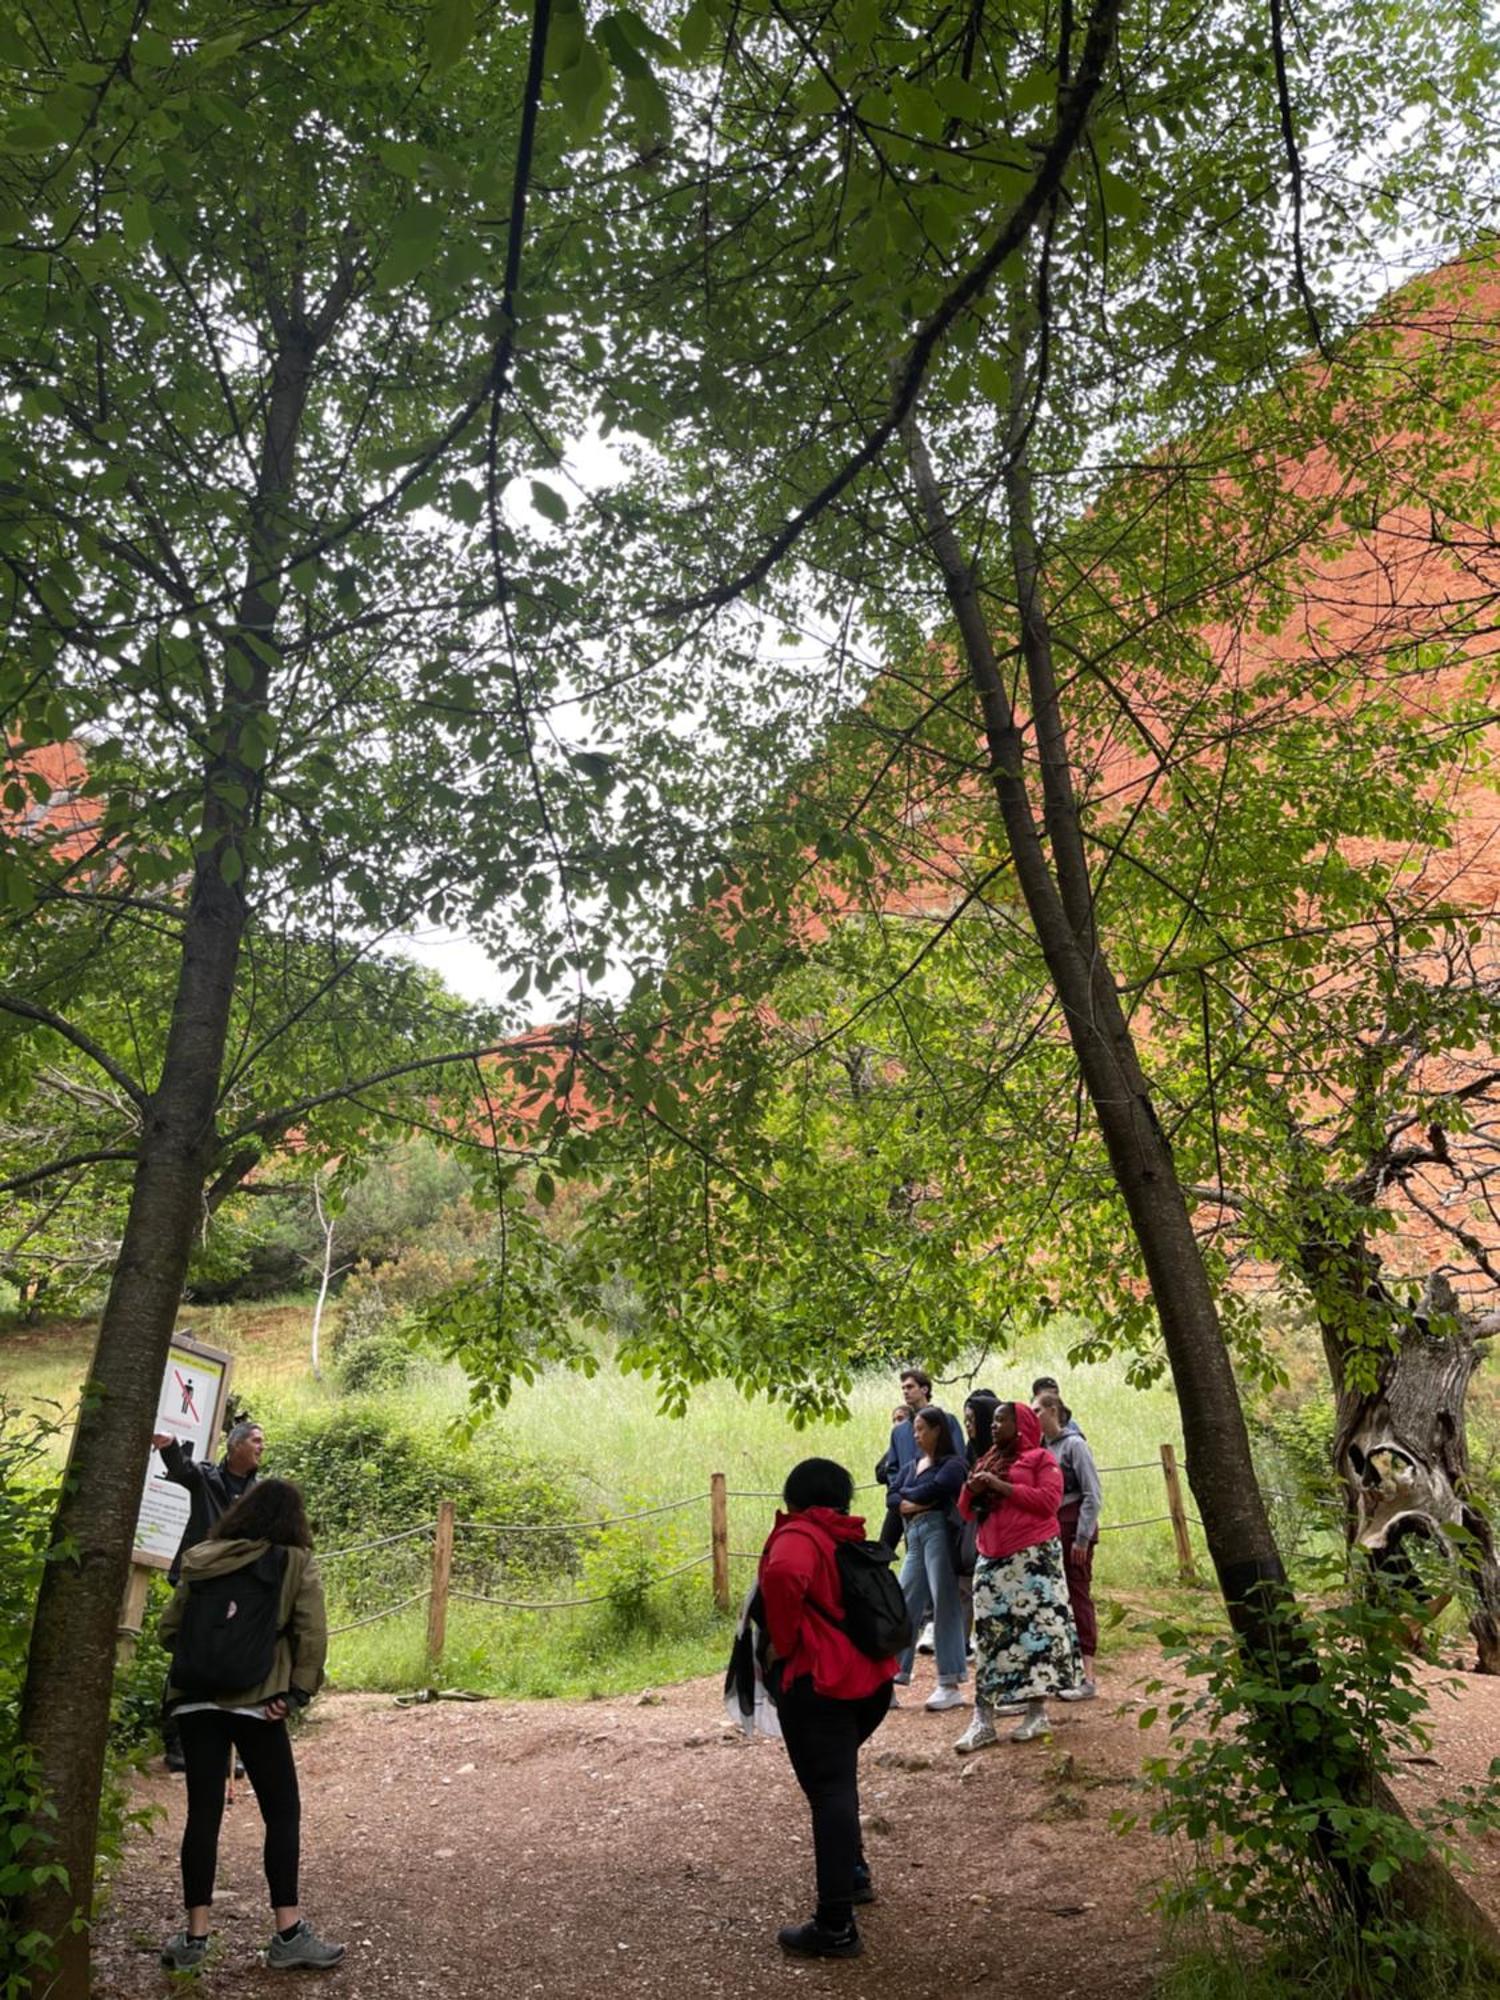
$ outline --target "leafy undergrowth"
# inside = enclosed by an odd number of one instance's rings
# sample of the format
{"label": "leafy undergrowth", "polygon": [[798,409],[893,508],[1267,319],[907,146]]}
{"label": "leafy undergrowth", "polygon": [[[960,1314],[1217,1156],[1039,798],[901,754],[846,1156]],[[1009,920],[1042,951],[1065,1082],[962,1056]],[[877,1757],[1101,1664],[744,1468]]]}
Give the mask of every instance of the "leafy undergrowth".
{"label": "leafy undergrowth", "polygon": [[[1153,2000],[1350,2000],[1361,1991],[1356,1971],[1344,1962],[1295,1953],[1257,1957],[1255,1943],[1225,1934],[1187,1950],[1162,1979]],[[1435,1941],[1430,1983],[1408,1989],[1414,1994],[1424,1990],[1435,2000],[1496,2000],[1495,1972],[1466,1957],[1448,1940]]]}
{"label": "leafy undergrowth", "polygon": [[718,1614],[702,1592],[665,1606],[659,1630],[624,1632],[593,1610],[499,1616],[482,1607],[456,1604],[451,1607],[441,1671],[434,1677],[425,1661],[426,1613],[420,1608],[335,1640],[330,1665],[333,1684],[341,1688],[401,1692],[433,1683],[494,1697],[590,1699],[621,1695],[722,1671],[732,1639],[733,1621]]}

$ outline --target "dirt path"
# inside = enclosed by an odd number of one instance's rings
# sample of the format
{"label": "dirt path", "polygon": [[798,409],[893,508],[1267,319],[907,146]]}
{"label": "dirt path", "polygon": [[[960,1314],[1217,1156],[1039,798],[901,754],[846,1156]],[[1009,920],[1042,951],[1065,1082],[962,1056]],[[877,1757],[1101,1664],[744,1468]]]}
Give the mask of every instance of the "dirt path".
{"label": "dirt path", "polygon": [[[347,1996],[611,1995],[611,2000],[826,1994],[922,2000],[972,1989],[1075,2000],[1147,2000],[1159,1962],[1159,1931],[1144,1902],[1165,1855],[1148,1835],[1114,1836],[1110,1810],[1128,1802],[1149,1735],[1111,1700],[1063,1711],[1051,1746],[1002,1747],[962,1763],[950,1751],[965,1717],[896,1711],[864,1754],[862,1796],[880,1901],[860,1917],[867,1948],[861,1961],[828,1965],[788,1963],[774,1944],[776,1927],[811,1911],[811,1855],[806,1811],[778,1744],[745,1744],[727,1734],[717,1682],[697,1681],[640,1701],[450,1704],[401,1709],[384,1696],[328,1696],[297,1750],[304,1794],[304,1899],[315,1925],[351,1948],[329,1987]],[[155,1952],[178,1922],[175,1858],[183,1808],[181,1783],[156,1773],[141,1782],[139,1803],[165,1807],[166,1819],[135,1839],[96,1939],[97,1994],[111,2000],[166,1991]],[[255,1806],[246,1789],[226,1821],[216,1913],[222,1955],[195,1983],[203,1995],[260,1996],[286,1987],[256,1957],[268,1933]],[[1463,1702],[1437,1705],[1443,1776],[1479,1775],[1500,1742],[1500,1683],[1467,1680]],[[1481,1852],[1477,1891],[1500,1914],[1500,1843]],[[1110,1687],[1125,1691],[1143,1661],[1116,1666]]]}

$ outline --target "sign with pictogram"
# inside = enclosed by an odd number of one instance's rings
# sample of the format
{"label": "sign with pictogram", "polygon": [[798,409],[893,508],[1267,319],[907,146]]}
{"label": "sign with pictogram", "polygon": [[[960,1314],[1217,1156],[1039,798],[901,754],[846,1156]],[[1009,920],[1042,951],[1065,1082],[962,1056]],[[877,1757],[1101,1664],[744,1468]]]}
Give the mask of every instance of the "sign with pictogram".
{"label": "sign with pictogram", "polygon": [[[154,1432],[171,1434],[195,1459],[213,1458],[219,1455],[222,1424],[233,1366],[232,1356],[180,1334],[173,1336],[160,1390]],[[161,1454],[153,1448],[147,1468],[135,1537],[133,1563],[163,1569],[170,1567],[187,1524],[190,1502],[188,1490],[165,1479]]]}

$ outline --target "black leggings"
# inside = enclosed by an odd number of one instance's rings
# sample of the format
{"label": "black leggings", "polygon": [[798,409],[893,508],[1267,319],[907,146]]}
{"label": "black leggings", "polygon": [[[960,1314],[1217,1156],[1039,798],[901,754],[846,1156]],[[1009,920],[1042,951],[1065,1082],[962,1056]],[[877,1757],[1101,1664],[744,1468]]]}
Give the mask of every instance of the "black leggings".
{"label": "black leggings", "polygon": [[218,1710],[200,1710],[177,1717],[186,1767],[187,1817],[180,1849],[185,1908],[211,1904],[231,1747],[237,1749],[253,1787],[265,1828],[264,1863],[272,1908],[295,1907],[299,1901],[300,1796],[287,1722],[259,1719]]}
{"label": "black leggings", "polygon": [[778,1699],[778,1716],[790,1763],[811,1808],[818,1897],[816,1918],[829,1928],[842,1929],[851,1921],[855,1866],[864,1860],[859,1824],[858,1750],[885,1717],[892,1699],[890,1683],[859,1700],[841,1700],[815,1693],[810,1676],[801,1676]]}

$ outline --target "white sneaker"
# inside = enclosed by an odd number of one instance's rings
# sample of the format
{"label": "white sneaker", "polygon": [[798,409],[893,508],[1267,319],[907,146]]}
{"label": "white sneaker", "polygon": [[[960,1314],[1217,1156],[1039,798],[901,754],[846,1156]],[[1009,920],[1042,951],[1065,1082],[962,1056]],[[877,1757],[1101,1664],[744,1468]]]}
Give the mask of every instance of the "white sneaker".
{"label": "white sneaker", "polygon": [[923,1655],[933,1655],[935,1651],[934,1630],[933,1622],[929,1620],[923,1627],[919,1636],[916,1647],[916,1653]]}
{"label": "white sneaker", "polygon": [[1057,1697],[1062,1701],[1072,1704],[1097,1699],[1097,1687],[1094,1679],[1084,1679],[1078,1686],[1062,1690]]}
{"label": "white sneaker", "polygon": [[1009,1732],[1009,1741],[1024,1742],[1051,1736],[1051,1727],[1042,1701],[1033,1701],[1026,1704],[1025,1718],[1017,1728]]}
{"label": "white sneaker", "polygon": [[967,1699],[959,1685],[940,1685],[924,1704],[925,1709],[929,1711],[941,1711],[967,1706]]}
{"label": "white sneaker", "polygon": [[962,1757],[998,1743],[999,1737],[988,1712],[976,1705],[975,1713],[967,1729],[954,1745],[956,1753]]}

